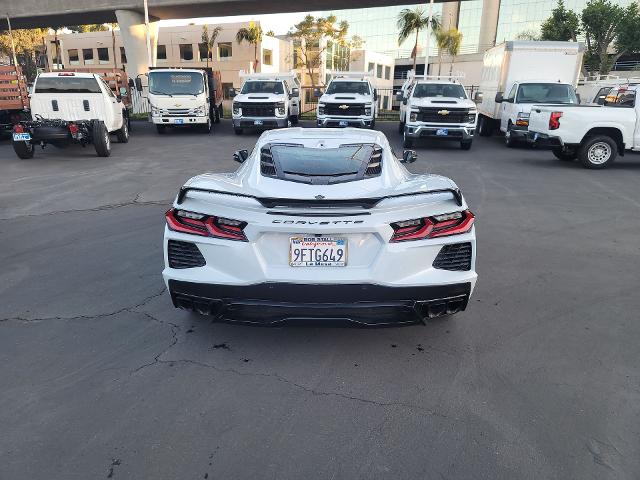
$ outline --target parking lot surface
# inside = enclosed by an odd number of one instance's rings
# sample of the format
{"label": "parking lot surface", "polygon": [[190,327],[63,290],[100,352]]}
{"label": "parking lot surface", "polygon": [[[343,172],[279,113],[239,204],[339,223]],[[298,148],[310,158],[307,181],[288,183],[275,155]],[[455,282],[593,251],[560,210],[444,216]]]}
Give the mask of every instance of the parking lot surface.
{"label": "parking lot surface", "polygon": [[[555,159],[549,152],[504,148],[501,138],[477,138],[471,151],[463,152],[454,144],[429,144],[417,147],[419,159],[409,170],[444,174],[458,182],[477,218],[479,282],[467,310],[449,319],[403,328],[357,328],[340,325],[293,325],[267,328],[212,323],[210,318],[174,309],[161,279],[163,215],[182,183],[194,174],[235,170],[232,154],[237,148],[252,148],[257,135],[235,136],[227,119],[210,135],[184,131],[160,136],[146,123],[134,122],[130,144],[114,144],[111,158],[97,158],[92,148],[40,149],[32,160],[19,160],[6,140],[0,146],[0,479],[301,479],[632,479],[640,477],[640,240],[640,156],[628,154],[606,171],[592,171]],[[400,139],[394,123],[379,123],[400,152]]]}

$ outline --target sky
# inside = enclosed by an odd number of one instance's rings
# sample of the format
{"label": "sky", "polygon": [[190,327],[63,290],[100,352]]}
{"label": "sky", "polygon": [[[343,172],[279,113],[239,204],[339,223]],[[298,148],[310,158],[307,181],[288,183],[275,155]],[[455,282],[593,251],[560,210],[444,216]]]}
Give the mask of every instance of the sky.
{"label": "sky", "polygon": [[317,16],[320,12],[302,12],[298,13],[285,13],[275,14],[234,16],[226,17],[211,17],[190,19],[168,20],[160,20],[159,26],[176,26],[192,24],[219,24],[248,21],[254,20],[259,21],[264,32],[273,30],[276,35],[283,35],[287,33],[293,25],[301,21],[305,15],[311,14]]}

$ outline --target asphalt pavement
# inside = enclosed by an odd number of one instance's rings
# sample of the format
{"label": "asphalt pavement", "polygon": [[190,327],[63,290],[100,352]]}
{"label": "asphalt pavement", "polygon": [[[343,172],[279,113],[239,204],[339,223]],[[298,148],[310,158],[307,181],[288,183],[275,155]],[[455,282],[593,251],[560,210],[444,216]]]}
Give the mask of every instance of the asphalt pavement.
{"label": "asphalt pavement", "polygon": [[[135,122],[129,144],[114,144],[111,158],[97,158],[92,147],[38,150],[32,160],[19,160],[6,140],[0,146],[0,479],[262,479],[640,479],[640,188],[640,155],[627,155],[605,171],[592,171],[558,160],[546,151],[505,148],[501,138],[477,138],[470,152],[461,151],[455,144],[433,143],[417,146],[419,159],[410,170],[448,175],[460,185],[477,219],[479,284],[466,311],[448,319],[402,328],[358,328],[340,325],[257,327],[211,323],[210,318],[174,309],[161,279],[163,215],[182,183],[194,174],[234,170],[233,150],[252,147],[258,135],[235,136],[227,119],[210,135],[185,131],[159,136],[147,123]],[[378,123],[400,152],[401,142],[394,123]]]}

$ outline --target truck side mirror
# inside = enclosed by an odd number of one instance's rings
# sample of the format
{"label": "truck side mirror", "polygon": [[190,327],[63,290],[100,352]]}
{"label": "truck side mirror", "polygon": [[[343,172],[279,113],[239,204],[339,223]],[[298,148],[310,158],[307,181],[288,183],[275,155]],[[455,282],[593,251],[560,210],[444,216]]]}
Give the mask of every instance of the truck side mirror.
{"label": "truck side mirror", "polygon": [[322,96],[322,94],[320,90],[321,89],[316,88],[315,90],[314,88],[314,97],[318,98]]}
{"label": "truck side mirror", "polygon": [[414,163],[417,159],[417,152],[414,150],[404,150],[403,153],[403,157],[401,161],[401,163]]}
{"label": "truck side mirror", "polygon": [[232,89],[229,89],[229,96],[230,98],[234,98],[237,94],[235,89],[234,88],[230,88]]}
{"label": "truck side mirror", "polygon": [[503,92],[497,92],[495,96],[495,103],[502,103],[504,100],[503,96]]}
{"label": "truck side mirror", "polygon": [[234,151],[233,157],[234,161],[235,161],[239,163],[244,163],[248,157],[249,155],[248,150],[244,149],[242,149],[235,152]]}
{"label": "truck side mirror", "polygon": [[477,103],[482,103],[483,101],[483,93],[478,91],[474,93],[474,101]]}
{"label": "truck side mirror", "polygon": [[140,77],[136,77],[135,80],[135,85],[136,89],[138,92],[142,92],[143,91],[143,87],[141,78]]}

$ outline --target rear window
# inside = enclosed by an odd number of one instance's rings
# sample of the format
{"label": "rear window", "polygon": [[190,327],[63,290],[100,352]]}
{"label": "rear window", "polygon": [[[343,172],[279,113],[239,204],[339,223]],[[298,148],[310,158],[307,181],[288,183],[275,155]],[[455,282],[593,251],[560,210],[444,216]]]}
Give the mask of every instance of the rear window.
{"label": "rear window", "polygon": [[417,84],[414,89],[413,97],[417,98],[440,97],[458,98],[463,99],[467,98],[464,89],[461,85],[453,84]]}
{"label": "rear window", "polygon": [[613,88],[606,96],[604,101],[604,105],[608,106],[627,107],[635,107],[636,90],[629,90],[625,88]]}
{"label": "rear window", "polygon": [[574,90],[570,85],[553,83],[529,83],[527,84],[521,84],[518,89],[516,103],[541,103],[564,104],[577,104],[578,102]]}
{"label": "rear window", "polygon": [[37,79],[35,86],[35,93],[55,93],[59,94],[64,93],[102,93],[99,85],[95,78],[67,76],[61,76],[59,77],[41,77]]}

